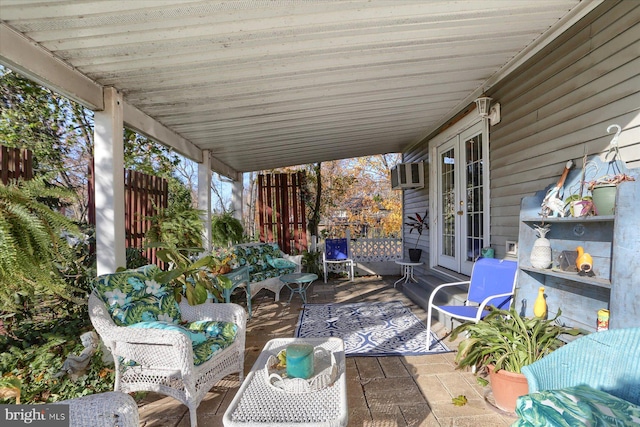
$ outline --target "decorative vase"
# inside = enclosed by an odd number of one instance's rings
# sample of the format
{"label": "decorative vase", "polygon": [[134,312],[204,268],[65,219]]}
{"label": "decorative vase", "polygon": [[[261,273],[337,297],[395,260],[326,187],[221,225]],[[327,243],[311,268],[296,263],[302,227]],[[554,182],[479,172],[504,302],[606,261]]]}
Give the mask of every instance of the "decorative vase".
{"label": "decorative vase", "polygon": [[592,193],[593,202],[595,209],[597,215],[614,215],[615,210],[615,206],[616,192],[617,188],[615,184],[613,185],[604,185],[598,186],[593,188]]}
{"label": "decorative vase", "polygon": [[531,266],[535,268],[546,269],[550,267],[552,263],[552,252],[549,240],[545,237],[551,226],[547,225],[542,227],[534,226],[539,236],[539,238],[535,241],[531,251],[530,258]]}
{"label": "decorative vase", "polygon": [[539,287],[538,295],[535,301],[533,311],[535,316],[541,318],[545,318],[547,314],[547,305],[544,293],[545,287]]}
{"label": "decorative vase", "polygon": [[502,369],[495,373],[493,364],[488,366],[491,387],[496,405],[501,410],[511,413],[515,412],[516,401],[519,396],[528,394],[528,385],[527,380],[524,374],[509,372]]}
{"label": "decorative vase", "polygon": [[408,250],[409,254],[409,258],[411,262],[419,262],[421,257],[422,251],[422,249],[413,248],[409,248]]}

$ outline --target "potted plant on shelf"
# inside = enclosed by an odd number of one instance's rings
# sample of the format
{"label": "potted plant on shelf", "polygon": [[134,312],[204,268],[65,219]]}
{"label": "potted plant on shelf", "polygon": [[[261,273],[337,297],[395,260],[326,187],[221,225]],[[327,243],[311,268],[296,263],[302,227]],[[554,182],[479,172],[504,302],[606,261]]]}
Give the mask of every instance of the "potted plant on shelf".
{"label": "potted plant on shelf", "polygon": [[420,238],[424,230],[429,229],[428,220],[428,209],[422,217],[417,213],[412,216],[411,214],[407,217],[408,221],[404,223],[409,229],[409,233],[415,231],[419,234],[414,248],[408,248],[410,261],[415,262],[419,262],[421,256],[422,250],[417,248]]}
{"label": "potted plant on shelf", "polygon": [[513,307],[509,310],[493,309],[491,313],[477,323],[466,322],[453,329],[449,340],[455,340],[460,333],[465,332],[468,336],[460,342],[455,360],[459,368],[474,367],[478,373],[487,368],[496,406],[503,411],[514,412],[517,397],[529,393],[526,379],[520,369],[542,358],[557,348],[562,344],[558,337],[562,334],[576,335],[580,333],[579,329],[563,327],[556,323],[561,311],[551,320],[538,317],[529,318],[523,317]]}

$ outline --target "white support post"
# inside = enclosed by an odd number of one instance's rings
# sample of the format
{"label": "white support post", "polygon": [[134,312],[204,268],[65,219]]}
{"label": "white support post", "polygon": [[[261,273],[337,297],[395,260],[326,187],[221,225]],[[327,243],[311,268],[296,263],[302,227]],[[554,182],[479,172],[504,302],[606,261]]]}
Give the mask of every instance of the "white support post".
{"label": "white support post", "polygon": [[232,200],[233,216],[237,219],[242,223],[243,221],[243,173],[238,172],[235,179],[232,182]]}
{"label": "white support post", "polygon": [[115,272],[118,267],[126,267],[125,228],[125,221],[123,125],[123,106],[122,95],[113,88],[104,88],[104,110],[94,112],[94,138],[96,233],[97,275]]}
{"label": "white support post", "polygon": [[198,209],[202,211],[203,226],[203,247],[206,253],[210,253],[212,248],[211,209],[211,188],[212,172],[210,166],[210,150],[203,150],[202,154],[203,158],[203,162],[198,164],[198,198],[197,203]]}

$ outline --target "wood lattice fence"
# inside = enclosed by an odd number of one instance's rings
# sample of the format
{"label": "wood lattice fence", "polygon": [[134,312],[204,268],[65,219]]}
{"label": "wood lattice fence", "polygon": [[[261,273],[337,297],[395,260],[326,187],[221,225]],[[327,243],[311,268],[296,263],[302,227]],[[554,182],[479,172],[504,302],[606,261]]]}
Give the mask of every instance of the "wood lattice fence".
{"label": "wood lattice fence", "polygon": [[302,197],[302,191],[305,181],[305,175],[303,171],[290,174],[280,174],[258,175],[258,219],[260,238],[260,242],[276,242],[284,252],[289,254],[300,253],[307,248],[307,241],[305,207]]}
{"label": "wood lattice fence", "polygon": [[21,178],[25,180],[33,179],[33,159],[31,150],[16,148],[11,148],[3,146],[0,146],[0,178],[3,184],[7,185],[10,180]]}

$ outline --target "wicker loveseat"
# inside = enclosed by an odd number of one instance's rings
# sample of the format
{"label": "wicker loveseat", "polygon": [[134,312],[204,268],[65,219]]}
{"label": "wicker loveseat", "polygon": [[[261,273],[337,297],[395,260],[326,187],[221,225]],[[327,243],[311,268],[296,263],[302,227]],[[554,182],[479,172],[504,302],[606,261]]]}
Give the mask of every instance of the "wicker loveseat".
{"label": "wicker loveseat", "polygon": [[171,289],[154,281],[153,277],[160,270],[155,266],[147,266],[137,269],[98,276],[95,288],[89,298],[89,314],[94,327],[114,357],[116,374],[114,390],[126,393],[136,391],[152,391],[176,398],[189,408],[191,425],[197,426],[196,409],[203,398],[215,383],[229,374],[238,372],[242,382],[243,376],[246,318],[245,310],[240,305],[225,303],[208,303],[190,306],[184,297],[178,305]]}
{"label": "wicker loveseat", "polygon": [[529,394],[518,398],[515,411],[520,418],[513,426],[525,427],[592,425],[640,425],[640,350],[640,328],[626,328],[593,333],[577,339],[530,365],[523,367],[522,371],[528,382]]}
{"label": "wicker loveseat", "polygon": [[251,243],[232,246],[232,251],[235,258],[232,264],[232,268],[248,267],[249,271],[249,280],[250,298],[253,298],[261,289],[267,289],[275,294],[275,302],[279,301],[280,291],[284,287],[284,283],[279,279],[282,275],[299,272],[301,271],[301,255],[291,256],[284,253],[280,250],[277,243]]}

